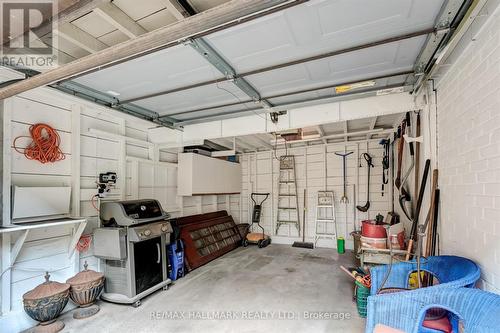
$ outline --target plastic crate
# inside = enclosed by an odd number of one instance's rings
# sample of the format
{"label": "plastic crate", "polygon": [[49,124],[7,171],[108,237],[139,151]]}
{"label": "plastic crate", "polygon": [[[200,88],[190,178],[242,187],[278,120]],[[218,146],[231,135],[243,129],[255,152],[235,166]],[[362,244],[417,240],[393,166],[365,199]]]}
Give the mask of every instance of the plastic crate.
{"label": "plastic crate", "polygon": [[169,265],[168,268],[168,276],[173,282],[179,278],[183,277],[185,272],[184,269],[184,246],[182,240],[178,240],[168,245],[167,246],[167,253]]}
{"label": "plastic crate", "polygon": [[363,318],[367,316],[367,299],[370,294],[370,288],[367,287],[363,285],[359,282],[355,280],[356,289],[355,287],[356,301],[357,307],[359,315]]}

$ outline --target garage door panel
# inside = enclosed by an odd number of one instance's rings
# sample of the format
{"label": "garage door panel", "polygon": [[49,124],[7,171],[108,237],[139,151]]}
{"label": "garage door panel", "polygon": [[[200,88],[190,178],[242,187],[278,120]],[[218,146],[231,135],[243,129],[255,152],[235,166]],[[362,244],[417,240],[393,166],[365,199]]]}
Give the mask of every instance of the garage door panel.
{"label": "garage door panel", "polygon": [[[432,28],[445,0],[312,0],[305,3],[231,27],[203,37],[238,73],[242,73],[392,37]],[[331,57],[245,77],[263,97],[351,81],[412,69],[426,38],[422,36]],[[120,101],[222,78],[222,74],[190,46],[181,44],[79,77],[76,82],[104,93],[117,92]],[[135,101],[136,105],[164,115],[216,106],[250,99],[230,81],[215,85],[208,85],[178,92]],[[256,108],[255,104],[247,104],[197,112],[173,117],[182,120],[202,116]],[[280,104],[332,95],[332,88],[321,91],[271,99],[272,104]],[[377,87],[404,82],[404,78],[376,80]],[[127,1],[121,0],[122,5]]]}
{"label": "garage door panel", "polygon": [[247,77],[248,81],[264,96],[268,96],[296,90],[306,89],[339,82],[345,82],[358,79],[363,79],[380,75],[402,71],[411,70],[414,62],[420,51],[421,45],[425,42],[425,37],[415,38],[417,43],[401,42],[388,44],[313,62],[288,67]]}
{"label": "garage door panel", "polygon": [[208,39],[212,45],[228,59],[238,71],[243,72],[288,61],[307,57],[360,44],[421,30],[432,27],[444,0],[402,0],[398,1],[386,0],[374,1],[350,0],[322,1],[318,0],[258,19],[211,35]]}
{"label": "garage door panel", "polygon": [[162,114],[166,114],[193,109],[219,105],[227,103],[238,102],[238,100],[248,100],[248,96],[246,95],[233,85],[230,83],[226,82],[213,85],[204,86],[171,94],[158,96],[156,97],[135,102],[135,104],[148,109],[153,110]]}
{"label": "garage door panel", "polygon": [[119,99],[127,99],[173,88],[192,84],[194,82],[209,80],[216,78],[220,78],[220,74],[210,66],[208,62],[188,46],[180,45],[154,53],[83,76],[74,80],[74,81],[102,92],[113,91],[120,93]]}
{"label": "garage door panel", "polygon": [[[321,98],[335,97],[336,95],[334,88],[323,89],[304,93],[287,96],[279,97],[268,99],[273,105],[280,105]],[[401,75],[393,78],[389,81],[388,79],[382,79],[374,80],[376,84],[372,87],[369,87],[369,89],[375,89],[377,88],[384,89],[390,81],[390,84],[404,84],[407,75]],[[333,81],[330,85],[340,84],[344,81]],[[363,78],[358,76],[353,78],[353,81]],[[361,92],[364,90],[360,89],[361,90],[353,90],[353,92]]]}

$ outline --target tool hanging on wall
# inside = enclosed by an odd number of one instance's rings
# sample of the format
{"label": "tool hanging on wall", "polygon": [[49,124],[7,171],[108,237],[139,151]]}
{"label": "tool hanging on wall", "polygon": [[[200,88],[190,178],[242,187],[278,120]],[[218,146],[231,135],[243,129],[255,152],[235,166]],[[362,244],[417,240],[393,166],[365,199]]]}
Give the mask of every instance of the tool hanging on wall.
{"label": "tool hanging on wall", "polygon": [[430,241],[430,248],[429,255],[433,256],[435,255],[439,255],[439,249],[436,253],[437,231],[438,214],[439,210],[440,191],[441,190],[437,189],[435,190],[433,206],[431,209],[433,210],[433,217],[431,221],[432,225],[432,230],[433,230]]}
{"label": "tool hanging on wall", "polygon": [[356,207],[359,211],[364,212],[368,211],[368,210],[370,206],[370,171],[374,166],[372,162],[372,157],[367,153],[363,153],[361,156],[364,158],[367,163],[367,200],[364,206],[357,205]]}
{"label": "tool hanging on wall", "polygon": [[418,233],[417,235],[419,218],[423,198],[427,182],[427,179],[430,167],[430,159],[427,159],[425,163],[424,172],[422,178],[418,197],[415,211],[413,215],[411,232],[410,233],[410,240],[408,244],[406,259],[407,261],[409,258],[412,250],[413,244],[417,239]]}
{"label": "tool hanging on wall", "polygon": [[437,222],[437,214],[435,213],[437,210],[436,206],[437,204],[436,199],[436,195],[439,190],[437,189],[439,172],[438,173],[438,169],[434,169],[433,172],[431,194],[430,206],[429,211],[430,219],[430,223],[426,232],[427,236],[425,251],[424,255],[426,256],[434,255],[432,244],[433,240],[435,244],[436,233],[435,224]]}
{"label": "tool hanging on wall", "polygon": [[382,165],[383,171],[382,175],[381,196],[384,196],[384,193],[385,185],[387,185],[389,181],[390,158],[389,152],[390,152],[391,143],[390,139],[382,139],[379,144],[383,145],[384,152],[383,154]]}
{"label": "tool hanging on wall", "polygon": [[347,174],[346,159],[349,155],[353,154],[353,151],[346,153],[339,153],[335,152],[336,155],[342,157],[343,159],[343,194],[340,200],[340,203],[344,203],[345,204],[349,203],[349,200],[347,196],[346,186],[347,184]]}
{"label": "tool hanging on wall", "polygon": [[403,137],[405,133],[406,129],[406,120],[403,120],[401,125],[398,128],[398,139],[399,137],[398,146],[398,166],[396,180],[395,178],[394,184],[399,190],[401,183],[402,164],[404,147],[404,139]]}
{"label": "tool hanging on wall", "polygon": [[398,126],[398,130],[393,134],[393,139],[391,145],[391,164],[390,162],[391,170],[391,187],[390,185],[391,193],[391,204],[392,212],[395,213],[395,198],[394,193],[395,185],[394,187],[395,171],[395,144],[397,139],[398,141],[400,134],[400,129]]}
{"label": "tool hanging on wall", "polygon": [[[413,169],[415,164],[414,153],[413,141],[408,141],[405,139],[405,135],[404,133],[402,139],[401,137],[401,142],[408,142],[410,155],[410,161],[411,159],[410,165],[407,169],[400,184],[399,191],[400,192],[399,199],[399,203],[402,210],[406,217],[411,221],[412,217],[411,210],[409,212],[406,206],[406,203],[411,201],[410,193],[405,186],[409,176]],[[409,111],[406,115],[405,123],[406,125],[405,132],[411,132],[411,125],[410,114]],[[401,167],[398,171],[400,174]]]}
{"label": "tool hanging on wall", "polygon": [[[420,166],[420,140],[416,140],[415,143],[415,156],[414,189],[414,197],[418,197],[417,196],[419,192],[419,180],[420,174],[419,176]],[[415,135],[417,139],[420,139],[421,131],[420,112],[417,112],[415,127]]]}

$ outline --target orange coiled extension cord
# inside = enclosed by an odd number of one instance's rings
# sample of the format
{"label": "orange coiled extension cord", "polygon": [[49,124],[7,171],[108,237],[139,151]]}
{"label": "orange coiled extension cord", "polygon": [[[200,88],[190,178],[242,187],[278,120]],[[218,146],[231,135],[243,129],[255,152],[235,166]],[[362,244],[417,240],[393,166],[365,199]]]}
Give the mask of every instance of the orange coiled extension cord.
{"label": "orange coiled extension cord", "polygon": [[[56,130],[47,124],[40,123],[29,126],[30,136],[19,136],[14,139],[13,145],[15,150],[20,153],[25,155],[26,158],[32,160],[36,160],[44,164],[56,162],[65,159],[65,155],[60,148],[60,137]],[[24,148],[16,146],[16,141],[23,137],[32,139],[32,142],[28,146]]]}

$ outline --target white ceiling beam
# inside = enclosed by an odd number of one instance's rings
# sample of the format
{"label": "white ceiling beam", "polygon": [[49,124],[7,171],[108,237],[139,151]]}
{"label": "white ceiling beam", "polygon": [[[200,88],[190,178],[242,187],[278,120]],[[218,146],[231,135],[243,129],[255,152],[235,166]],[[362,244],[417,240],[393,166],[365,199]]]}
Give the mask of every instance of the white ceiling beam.
{"label": "white ceiling beam", "polygon": [[232,140],[228,138],[221,138],[217,139],[213,139],[210,141],[213,141],[219,144],[228,148],[228,149],[232,149],[239,153],[243,152],[243,150],[242,149],[238,149],[237,145],[235,143],[235,139]]}
{"label": "white ceiling beam", "polygon": [[242,140],[241,138],[236,138],[236,146],[239,146],[245,149],[253,151],[257,151],[257,147],[254,146],[243,141]]}
{"label": "white ceiling beam", "polygon": [[321,135],[319,136],[323,136],[325,135],[324,132],[323,127],[321,125],[317,125],[319,126],[316,126],[316,131]]}
{"label": "white ceiling beam", "polygon": [[63,65],[71,62],[76,59],[75,58],[60,50],[55,50],[56,56],[57,57],[56,60],[58,65]]}
{"label": "white ceiling beam", "polygon": [[0,99],[4,99],[32,89],[63,80],[67,80],[87,72],[112,64],[148,54],[162,48],[166,48],[178,45],[181,40],[188,38],[196,38],[216,31],[261,17],[302,3],[302,0],[254,0],[252,1],[229,1],[206,11],[201,15],[196,15],[166,26],[125,42],[113,46],[99,52],[76,60],[71,63],[40,74],[0,89]]}
{"label": "white ceiling beam", "polygon": [[313,126],[330,123],[339,123],[341,130],[343,121],[369,118],[375,115],[380,116],[399,114],[409,111],[425,108],[424,104],[414,100],[413,96],[407,93],[400,93],[362,98],[355,100],[342,100],[337,102],[298,108],[298,109],[289,108],[286,116],[280,119],[277,128],[269,125],[269,120],[257,114],[246,115],[238,118],[220,119],[211,119],[199,124],[184,124],[182,135],[186,141],[200,138],[239,137],[252,134],[287,130]]}
{"label": "white ceiling beam", "polygon": [[227,150],[225,151],[217,151],[211,152],[211,156],[214,157],[224,157],[236,155],[237,151],[235,150]]}
{"label": "white ceiling beam", "polygon": [[346,143],[348,139],[348,122],[346,119],[343,123],[344,140]]}
{"label": "white ceiling beam", "polygon": [[[373,130],[375,127],[378,117],[376,116],[375,116],[371,118],[370,123],[368,130]],[[371,134],[367,134],[367,139],[370,139],[372,135]]]}
{"label": "white ceiling beam", "polygon": [[[64,52],[60,50],[54,49],[53,50],[53,51],[56,57],[55,62],[58,66],[63,65],[71,62],[76,59],[75,58]],[[40,50],[34,49],[30,49],[30,53],[33,54],[42,54]],[[15,50],[11,53],[16,54],[21,54],[20,51]],[[51,46],[47,44],[42,40],[38,39],[41,43],[44,43],[48,47],[50,48]],[[36,69],[42,72],[47,70],[49,69],[39,68],[41,69]]]}
{"label": "white ceiling beam", "polygon": [[177,20],[181,20],[185,18],[190,16],[190,14],[175,0],[162,0],[165,5],[167,9]]}
{"label": "white ceiling beam", "polygon": [[107,45],[100,41],[88,33],[80,29],[71,23],[70,23],[59,26],[58,25],[58,29],[54,31],[56,35],[91,53],[99,52],[109,47]]}
{"label": "white ceiling beam", "polygon": [[[358,131],[354,132],[347,133],[348,137],[365,135],[369,133],[374,134],[388,134],[393,132],[392,128],[387,129],[379,128],[378,129]],[[287,141],[288,144],[306,143],[310,142],[319,141],[319,138],[314,138],[312,139],[304,139],[289,141]],[[341,133],[337,134],[334,134],[323,137],[326,139],[334,139],[338,138],[342,139],[343,137],[345,141],[345,138],[346,134],[345,133]],[[285,142],[282,138],[278,141],[278,145],[281,145],[285,143]]]}
{"label": "white ceiling beam", "polygon": [[134,38],[146,33],[147,31],[126,14],[118,7],[111,2],[107,3],[103,3],[92,11],[108,22],[114,26],[119,30],[125,34],[130,38]]}
{"label": "white ceiling beam", "polygon": [[[86,14],[90,13],[94,8],[103,3],[110,0],[79,0],[74,2],[73,0],[74,4],[66,8],[55,15],[50,21],[51,22],[44,23],[40,26],[29,30],[34,32],[37,36],[44,36],[53,32],[53,24],[59,25],[63,25],[71,22]],[[21,36],[27,32],[23,30]],[[14,37],[20,37],[18,36],[11,36]],[[9,42],[8,40],[5,42]]]}
{"label": "white ceiling beam", "polygon": [[273,148],[273,146],[269,143],[259,137],[259,134],[255,134],[257,135],[254,135],[250,138],[255,142],[257,142],[267,148]]}
{"label": "white ceiling beam", "polygon": [[327,143],[327,139],[322,138],[323,136],[324,138],[325,134],[322,126],[321,125],[317,125],[319,126],[316,126],[316,129],[319,134],[323,142],[324,143],[326,144]]}

